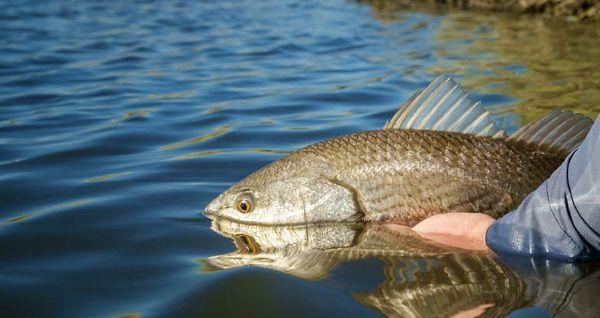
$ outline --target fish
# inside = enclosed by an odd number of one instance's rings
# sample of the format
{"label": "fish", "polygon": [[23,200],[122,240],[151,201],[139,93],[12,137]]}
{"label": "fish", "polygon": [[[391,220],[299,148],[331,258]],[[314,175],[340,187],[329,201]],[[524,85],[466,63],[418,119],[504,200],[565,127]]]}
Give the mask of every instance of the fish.
{"label": "fish", "polygon": [[568,111],[555,110],[509,135],[499,128],[479,102],[475,102],[451,76],[441,75],[408,99],[381,129],[358,132],[318,142],[296,151],[252,173],[219,195],[206,206],[204,213],[209,219],[219,218],[248,224],[267,225],[287,225],[313,223],[389,222],[411,226],[432,215],[450,212],[484,213],[497,218],[516,208],[521,201],[547,178],[583,140],[594,122],[588,117]]}

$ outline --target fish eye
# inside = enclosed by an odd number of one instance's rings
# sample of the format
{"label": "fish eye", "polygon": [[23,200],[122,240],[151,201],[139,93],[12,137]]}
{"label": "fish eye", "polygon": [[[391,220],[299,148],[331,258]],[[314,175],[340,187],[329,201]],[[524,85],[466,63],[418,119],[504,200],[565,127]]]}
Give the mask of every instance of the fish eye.
{"label": "fish eye", "polygon": [[241,194],[236,200],[236,201],[235,205],[238,211],[244,213],[248,213],[252,211],[254,206],[254,201],[252,196],[248,194]]}

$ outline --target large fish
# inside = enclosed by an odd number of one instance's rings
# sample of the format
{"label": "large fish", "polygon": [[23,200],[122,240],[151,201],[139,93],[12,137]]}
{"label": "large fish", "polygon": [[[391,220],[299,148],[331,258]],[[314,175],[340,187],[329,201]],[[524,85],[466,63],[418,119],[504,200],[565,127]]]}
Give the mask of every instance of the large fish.
{"label": "large fish", "polygon": [[579,114],[557,110],[522,128],[509,137],[499,130],[479,102],[473,102],[454,80],[446,76],[440,76],[410,98],[381,130],[366,131],[326,140],[294,152],[246,177],[213,200],[205,209],[205,215],[244,223],[270,225],[355,221],[389,221],[410,226],[431,215],[448,212],[479,212],[498,217],[514,208],[532,191],[551,175],[571,151],[581,143],[592,125],[591,119]]}

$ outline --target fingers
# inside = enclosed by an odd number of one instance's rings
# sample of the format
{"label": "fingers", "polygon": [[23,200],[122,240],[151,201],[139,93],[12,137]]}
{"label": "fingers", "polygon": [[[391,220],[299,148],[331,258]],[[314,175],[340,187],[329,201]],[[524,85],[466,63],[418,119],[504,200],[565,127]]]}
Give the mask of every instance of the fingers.
{"label": "fingers", "polygon": [[424,237],[446,245],[465,249],[478,250],[488,250],[485,240],[485,234],[490,225],[496,220],[488,215],[477,213],[447,213],[432,216],[424,220],[415,226],[413,230]]}
{"label": "fingers", "polygon": [[421,237],[425,238],[450,247],[454,247],[463,249],[479,251],[485,251],[490,250],[485,243],[485,238],[480,238],[463,236],[459,236],[440,233],[425,233],[423,234],[419,233]]}
{"label": "fingers", "polygon": [[429,217],[419,223],[412,228],[415,231],[419,233],[433,233],[457,235],[464,235],[471,231],[486,225],[488,226],[495,221],[495,219],[485,214],[477,213],[446,213],[444,214],[440,214]]}
{"label": "fingers", "polygon": [[[411,229],[423,237],[448,246],[466,249],[483,251],[488,250],[485,240],[485,234],[490,225],[496,220],[488,215],[477,213],[447,213],[432,216],[422,221]],[[394,224],[387,224],[386,227],[391,230],[401,231],[405,231],[406,227]]]}

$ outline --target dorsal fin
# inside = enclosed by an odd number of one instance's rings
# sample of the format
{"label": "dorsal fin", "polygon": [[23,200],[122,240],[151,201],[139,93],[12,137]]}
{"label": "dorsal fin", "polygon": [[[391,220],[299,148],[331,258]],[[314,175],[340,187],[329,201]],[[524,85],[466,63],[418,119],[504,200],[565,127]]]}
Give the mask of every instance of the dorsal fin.
{"label": "dorsal fin", "polygon": [[413,129],[447,131],[460,132],[469,134],[499,138],[506,136],[503,131],[498,130],[488,113],[483,108],[479,102],[475,102],[460,88],[459,84],[447,75],[441,75],[436,78],[426,87],[421,91],[416,92],[394,115],[391,120],[384,125],[383,129]]}
{"label": "dorsal fin", "polygon": [[580,114],[574,114],[569,111],[554,110],[554,111],[527,125],[521,128],[510,136],[507,140],[519,141],[528,145],[532,145],[542,149],[561,154],[566,155],[581,144],[593,124],[592,119]]}

